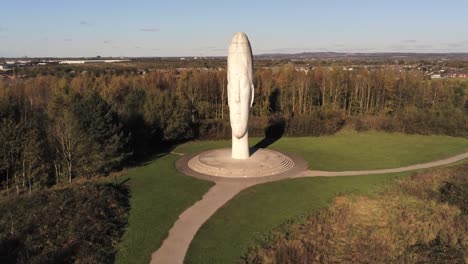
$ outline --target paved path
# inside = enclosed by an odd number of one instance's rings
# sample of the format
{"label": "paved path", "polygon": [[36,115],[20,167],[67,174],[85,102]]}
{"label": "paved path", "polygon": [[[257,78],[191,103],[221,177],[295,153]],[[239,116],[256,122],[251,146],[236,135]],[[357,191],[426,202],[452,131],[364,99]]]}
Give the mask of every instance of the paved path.
{"label": "paved path", "polygon": [[189,208],[184,211],[169,232],[169,235],[163,243],[160,249],[153,253],[151,263],[160,263],[175,264],[182,263],[191,241],[198,230],[206,220],[214,214],[216,210],[223,205],[242,190],[256,184],[252,182],[248,183],[238,182],[219,182],[214,185],[203,197],[202,199]]}
{"label": "paved path", "polygon": [[307,170],[302,172],[296,176],[291,178],[309,177],[326,176],[324,177],[345,176],[367,175],[374,174],[379,174],[394,173],[410,171],[440,166],[449,164],[468,158],[468,152],[466,152],[461,154],[444,159],[439,160],[430,162],[412,165],[403,167],[388,169],[371,170],[351,171],[342,171],[338,172],[330,171],[323,171]]}
{"label": "paved path", "polygon": [[[257,182],[253,181],[245,182],[239,181],[233,182],[215,181],[216,184],[204,195],[202,199],[186,210],[181,214],[169,232],[168,236],[164,241],[162,245],[157,251],[153,253],[151,263],[160,264],[182,264],[190,243],[198,230],[215,212],[238,193],[243,190],[249,187],[266,181]],[[325,176],[325,177],[346,176],[393,173],[409,171],[428,168],[445,165],[459,161],[468,158],[468,152],[451,157],[431,162],[412,165],[398,168],[374,170],[350,171],[343,171],[339,172],[306,170],[290,178],[310,177]],[[271,179],[270,181],[274,181],[278,179]]]}

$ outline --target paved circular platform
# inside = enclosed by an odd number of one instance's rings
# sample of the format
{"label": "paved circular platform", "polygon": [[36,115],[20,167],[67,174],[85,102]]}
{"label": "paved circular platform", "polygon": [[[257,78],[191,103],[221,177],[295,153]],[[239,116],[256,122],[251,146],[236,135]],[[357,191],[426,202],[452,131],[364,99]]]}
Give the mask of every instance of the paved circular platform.
{"label": "paved circular platform", "polygon": [[266,149],[256,149],[251,151],[251,155],[247,160],[231,159],[231,148],[224,148],[197,153],[181,158],[176,164],[177,168],[184,173],[193,176],[213,180],[220,180],[260,179],[279,176],[285,178],[294,176],[297,172],[302,171],[306,168],[306,163],[301,159],[297,157],[292,157],[277,151]]}

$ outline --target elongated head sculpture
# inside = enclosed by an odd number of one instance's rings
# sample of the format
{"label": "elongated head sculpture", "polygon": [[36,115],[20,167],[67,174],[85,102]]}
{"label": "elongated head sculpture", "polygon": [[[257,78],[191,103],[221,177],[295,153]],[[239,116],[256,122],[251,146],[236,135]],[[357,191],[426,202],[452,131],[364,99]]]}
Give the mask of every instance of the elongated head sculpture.
{"label": "elongated head sculpture", "polygon": [[252,106],[254,96],[253,75],[253,61],[250,43],[246,34],[242,32],[234,33],[231,43],[229,47],[227,63],[228,97],[228,102],[230,113],[230,122],[232,130],[232,158],[237,159],[246,159],[249,157],[248,136],[248,120],[250,107]]}

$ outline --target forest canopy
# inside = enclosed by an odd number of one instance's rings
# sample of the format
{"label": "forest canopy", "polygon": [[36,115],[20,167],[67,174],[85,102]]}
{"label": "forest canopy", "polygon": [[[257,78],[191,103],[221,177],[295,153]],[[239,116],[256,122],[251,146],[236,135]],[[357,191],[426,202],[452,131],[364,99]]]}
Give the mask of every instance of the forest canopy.
{"label": "forest canopy", "polygon": [[[3,147],[0,156],[0,182],[5,193],[16,193],[27,192],[53,185],[70,183],[76,178],[87,178],[110,173],[161,149],[163,145],[191,139],[208,139],[229,138],[230,130],[226,91],[227,82],[225,69],[194,68],[190,69],[172,69],[148,71],[143,74],[94,70],[53,75],[45,74],[23,79],[0,81],[0,143]],[[303,71],[289,64],[280,67],[256,68],[254,82],[255,98],[251,113],[249,135],[262,137],[297,136],[315,136],[335,133],[345,126],[360,130],[372,129],[406,133],[437,134],[468,137],[468,81],[461,79],[449,79],[429,80],[420,72],[405,72],[389,69],[360,69],[352,71],[337,67],[318,67]]]}

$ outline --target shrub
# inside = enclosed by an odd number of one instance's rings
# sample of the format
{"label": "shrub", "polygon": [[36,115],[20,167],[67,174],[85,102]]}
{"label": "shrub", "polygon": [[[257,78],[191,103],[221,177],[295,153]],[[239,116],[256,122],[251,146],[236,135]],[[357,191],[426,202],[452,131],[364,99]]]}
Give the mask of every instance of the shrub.
{"label": "shrub", "polygon": [[373,130],[378,130],[390,132],[396,132],[427,135],[432,134],[438,134],[454,136],[468,137],[468,115],[456,109],[432,110],[428,110],[413,108],[407,108],[404,112],[397,116],[390,116],[380,115],[376,116],[367,115],[356,117],[350,119],[356,130],[360,131]]}
{"label": "shrub", "polygon": [[87,183],[72,188],[45,191],[28,196],[0,202],[0,263],[113,263],[116,247],[126,224],[129,206],[127,189],[109,184],[95,184]]}
{"label": "shrub", "polygon": [[440,200],[456,206],[459,207],[464,214],[468,214],[468,183],[459,183],[459,184],[452,182],[447,182],[439,189],[440,195]]}
{"label": "shrub", "polygon": [[428,243],[419,243],[412,247],[408,252],[414,256],[415,263],[430,263],[434,264],[457,263],[465,263],[464,257],[463,250],[447,243],[438,236],[437,238]]}
{"label": "shrub", "polygon": [[340,111],[335,111],[331,110],[327,111],[323,110],[316,110],[312,112],[305,115],[298,115],[291,118],[287,120],[287,124],[286,133],[289,136],[315,136],[335,134],[337,132],[345,125],[345,119],[344,114]]}
{"label": "shrub", "polygon": [[205,120],[201,122],[198,125],[197,132],[198,130],[197,137],[200,139],[228,139],[230,136],[231,131],[228,120]]}
{"label": "shrub", "polygon": [[467,183],[466,172],[467,164],[452,168],[443,168],[417,174],[378,194],[370,197],[350,195],[338,196],[330,208],[311,213],[305,220],[288,225],[286,229],[281,225],[271,236],[269,242],[253,248],[242,258],[242,263],[439,263],[463,263],[468,255],[468,245],[466,239],[468,232],[467,226],[468,218],[466,214],[459,214],[467,204],[466,197]]}

